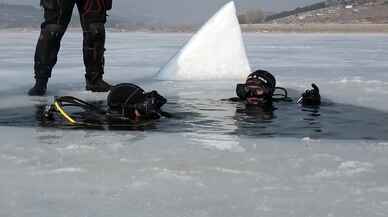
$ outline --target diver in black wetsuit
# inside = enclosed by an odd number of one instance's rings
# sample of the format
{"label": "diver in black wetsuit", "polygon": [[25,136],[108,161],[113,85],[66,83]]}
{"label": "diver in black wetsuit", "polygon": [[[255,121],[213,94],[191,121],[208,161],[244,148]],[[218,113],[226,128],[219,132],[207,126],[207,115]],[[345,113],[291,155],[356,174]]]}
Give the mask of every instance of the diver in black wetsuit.
{"label": "diver in black wetsuit", "polygon": [[[247,106],[252,107],[258,107],[262,108],[266,111],[270,111],[274,109],[273,102],[280,101],[292,101],[292,99],[288,97],[288,93],[286,89],[281,87],[276,87],[276,80],[274,76],[270,73],[266,71],[262,70],[257,70],[249,75],[245,83],[243,84],[237,84],[236,93],[238,97],[231,98],[230,101],[243,101]],[[307,90],[305,91],[297,102],[299,104],[306,106],[319,106],[321,103],[321,98],[317,84],[312,84],[313,89]]]}
{"label": "diver in black wetsuit", "polygon": [[62,38],[72,17],[74,5],[77,5],[80,16],[83,33],[83,56],[86,72],[85,76],[86,80],[86,89],[95,92],[108,92],[111,86],[103,80],[104,68],[105,36],[105,26],[107,13],[112,7],[112,0],[40,0],[40,4],[44,9],[44,21],[41,26],[41,31],[36,48],[34,63],[34,69],[36,82],[33,88],[29,90],[28,94],[32,96],[43,96],[46,92],[48,79],[51,77],[52,70],[57,61],[57,55],[59,51]]}
{"label": "diver in black wetsuit", "polygon": [[136,85],[128,83],[124,83],[113,86],[107,98],[107,104],[105,107],[100,105],[91,104],[71,96],[65,96],[56,98],[52,104],[48,106],[43,114],[42,122],[46,125],[54,125],[58,123],[57,125],[64,125],[63,121],[69,126],[92,128],[119,127],[129,127],[145,121],[154,120],[164,117],[172,117],[169,113],[162,111],[161,107],[168,101],[156,91],[146,92],[141,88]]}

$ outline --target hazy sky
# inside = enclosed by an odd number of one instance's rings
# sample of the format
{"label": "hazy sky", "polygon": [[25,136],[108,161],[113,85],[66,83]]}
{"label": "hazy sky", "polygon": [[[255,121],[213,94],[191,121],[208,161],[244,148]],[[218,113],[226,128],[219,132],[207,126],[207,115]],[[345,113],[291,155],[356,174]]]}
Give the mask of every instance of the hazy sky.
{"label": "hazy sky", "polygon": [[[122,16],[132,16],[134,15],[160,19],[164,21],[180,23],[201,22],[205,20],[219,8],[224,4],[231,0],[113,0],[114,7],[112,13],[118,14]],[[247,9],[256,8],[261,8],[267,11],[278,11],[293,8],[307,4],[322,1],[320,0],[235,0],[239,11],[243,11]],[[37,5],[39,4],[39,0],[16,0],[17,3]],[[15,0],[0,0],[2,2],[15,3]]]}

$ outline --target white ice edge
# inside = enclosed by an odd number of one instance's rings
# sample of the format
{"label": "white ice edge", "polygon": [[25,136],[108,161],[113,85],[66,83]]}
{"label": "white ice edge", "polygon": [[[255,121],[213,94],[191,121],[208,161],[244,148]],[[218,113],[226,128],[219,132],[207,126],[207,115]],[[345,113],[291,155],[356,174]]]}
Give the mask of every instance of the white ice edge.
{"label": "white ice edge", "polygon": [[247,56],[241,30],[236,13],[236,8],[233,1],[224,6],[211,18],[201,28],[187,43],[160,71],[156,78],[160,80],[227,80],[242,79],[246,77],[251,70]]}

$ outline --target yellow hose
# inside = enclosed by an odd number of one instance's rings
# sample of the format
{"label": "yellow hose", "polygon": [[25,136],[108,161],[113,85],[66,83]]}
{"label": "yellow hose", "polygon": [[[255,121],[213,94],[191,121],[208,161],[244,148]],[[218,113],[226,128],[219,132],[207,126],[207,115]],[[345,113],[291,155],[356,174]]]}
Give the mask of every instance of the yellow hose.
{"label": "yellow hose", "polygon": [[54,102],[55,107],[60,113],[68,122],[72,124],[76,124],[77,122],[66,113],[57,101]]}

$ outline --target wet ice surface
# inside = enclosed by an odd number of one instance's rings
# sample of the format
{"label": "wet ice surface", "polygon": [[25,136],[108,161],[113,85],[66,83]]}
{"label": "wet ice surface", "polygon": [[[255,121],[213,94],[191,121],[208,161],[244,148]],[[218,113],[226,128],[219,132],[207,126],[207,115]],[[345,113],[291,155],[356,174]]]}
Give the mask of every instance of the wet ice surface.
{"label": "wet ice surface", "polygon": [[[116,82],[135,81],[146,89],[156,89],[172,100],[166,109],[176,109],[198,120],[205,120],[177,132],[164,130],[120,132],[71,130],[42,128],[0,127],[0,216],[342,216],[387,216],[388,204],[388,146],[387,139],[379,134],[380,140],[342,140],[303,138],[292,136],[268,138],[256,134],[252,127],[239,125],[238,120],[247,116],[235,116],[238,105],[217,101],[234,95],[234,81],[194,82],[161,82],[149,80],[187,39],[190,35],[173,34],[113,33],[108,35],[107,70],[106,79]],[[276,75],[279,85],[302,91],[313,80],[321,86],[323,96],[337,103],[350,104],[352,109],[359,108],[359,114],[386,114],[388,90],[387,59],[388,55],[386,35],[268,35],[250,34],[245,36],[248,53],[252,68],[266,68]],[[1,109],[27,107],[45,102],[47,98],[29,98],[23,93],[30,85],[33,49],[37,33],[0,33],[0,79],[7,82],[0,87]],[[78,32],[66,35],[58,65],[49,86],[49,95],[73,95],[90,100],[100,100],[105,98],[105,94],[91,94],[83,91],[83,79],[80,51],[81,40]],[[172,128],[181,122],[161,120],[160,126]],[[366,125],[365,130],[380,129],[372,125]],[[292,105],[280,108],[294,110]],[[358,115],[355,120],[366,120]],[[353,131],[358,134],[362,129]]]}

